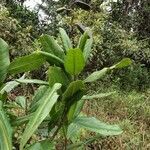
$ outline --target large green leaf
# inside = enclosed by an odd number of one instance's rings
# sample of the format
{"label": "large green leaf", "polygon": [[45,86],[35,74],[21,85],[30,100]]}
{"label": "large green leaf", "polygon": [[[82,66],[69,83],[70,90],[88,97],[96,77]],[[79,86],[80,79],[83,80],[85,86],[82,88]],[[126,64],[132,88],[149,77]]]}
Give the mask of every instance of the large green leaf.
{"label": "large green leaf", "polygon": [[12,129],[10,125],[6,115],[2,107],[2,103],[0,100],[0,149],[3,150],[12,150]]}
{"label": "large green leaf", "polygon": [[60,58],[56,56],[53,54],[47,52],[39,51],[40,54],[44,57],[45,57],[46,61],[51,65],[61,66],[62,67],[64,63],[64,61]]}
{"label": "large green leaf", "polygon": [[36,91],[33,98],[32,97],[32,101],[30,105],[29,112],[34,112],[38,107],[42,101],[40,101],[40,100],[46,92],[48,88],[47,86],[40,86]]}
{"label": "large green leaf", "polygon": [[20,83],[29,84],[34,84],[45,85],[49,85],[49,83],[45,81],[36,79],[18,79],[14,80]]}
{"label": "large green leaf", "polygon": [[87,117],[81,116],[83,117],[78,117],[72,122],[75,124],[80,126],[81,127],[86,129],[100,134],[105,136],[114,135],[118,135],[122,133],[123,132],[119,126],[117,125],[110,125],[105,123],[101,121],[96,119],[97,118],[91,117]]}
{"label": "large green leaf", "polygon": [[103,68],[102,70],[93,72],[92,74],[87,77],[84,81],[85,82],[93,82],[101,78],[105,75],[106,75],[107,71],[108,73],[109,68]]}
{"label": "large green leaf", "polygon": [[20,150],[24,150],[23,149],[25,145],[32,135],[36,130],[38,127],[46,117],[49,113],[56,102],[59,96],[58,97],[57,90],[60,89],[61,85],[62,84],[56,83],[51,89],[51,87],[47,89],[46,93],[43,96],[40,101],[42,101],[37,109],[29,121],[23,134],[21,139],[20,146]]}
{"label": "large green leaf", "polygon": [[77,93],[79,91],[83,91],[84,89],[84,82],[83,84],[82,80],[78,80],[71,82],[66,90],[62,96],[63,101],[71,100],[70,101],[72,100],[69,98],[72,98],[76,92]]}
{"label": "large green leaf", "polygon": [[132,61],[128,58],[125,58],[123,59],[118,63],[110,67],[104,68],[102,70],[93,72],[92,74],[87,77],[84,81],[85,82],[93,82],[101,78],[105,75],[106,75],[106,73],[110,70],[122,68],[126,67],[130,65],[131,65]]}
{"label": "large green leaf", "polygon": [[66,106],[68,109],[68,115],[67,113],[68,121],[70,122],[80,113],[78,112],[82,110],[79,110],[79,105],[81,105],[77,102],[82,98],[84,89],[84,83],[80,80],[76,80],[78,81],[74,81],[70,83],[70,84],[62,96],[62,100],[66,102],[67,105]]}
{"label": "large green leaf", "polygon": [[48,75],[49,85],[52,86],[56,83],[60,83],[64,86],[67,86],[69,84],[69,80],[65,73],[64,72],[61,68],[55,66],[53,67],[51,66],[48,71]]}
{"label": "large green leaf", "polygon": [[111,67],[109,68],[112,69],[117,69],[126,67],[130,65],[131,65],[132,62],[130,58],[125,58],[123,59],[118,63],[114,65]]}
{"label": "large green leaf", "polygon": [[80,138],[81,134],[81,128],[75,124],[72,123],[68,126],[67,131],[67,138],[70,140],[74,143]]}
{"label": "large green leaf", "polygon": [[83,69],[85,65],[85,62],[82,51],[81,50],[77,48],[78,49],[72,49],[68,50],[67,54],[65,58],[65,62],[64,63],[65,69],[69,74],[74,75],[78,75]]}
{"label": "large green leaf", "polygon": [[42,35],[40,38],[40,41],[43,48],[42,51],[49,52],[47,53],[53,54],[58,57],[62,59],[63,61],[64,57],[64,53],[63,49],[59,46],[53,37],[45,34],[46,35]]}
{"label": "large green leaf", "polygon": [[45,57],[43,57],[40,53],[36,52],[35,53],[25,56],[15,59],[13,62],[12,61],[9,67],[9,73],[11,74],[15,74],[25,72],[34,70],[39,68],[45,61]]}
{"label": "large green leaf", "polygon": [[63,44],[64,47],[66,51],[67,51],[72,48],[72,44],[71,41],[66,32],[63,28],[59,28],[59,30]]}
{"label": "large green leaf", "polygon": [[70,108],[67,115],[69,123],[73,121],[80,113],[81,112],[84,105],[85,101],[84,99],[80,99],[80,100],[75,102]]}
{"label": "large green leaf", "polygon": [[0,38],[0,86],[4,80],[5,80],[7,72],[10,62],[9,57],[9,53],[8,46],[6,42]]}
{"label": "large green leaf", "polygon": [[91,38],[87,40],[83,50],[83,53],[85,61],[87,61],[88,57],[89,58],[92,48],[91,50],[92,47],[93,39]]}
{"label": "large green leaf", "polygon": [[78,44],[78,48],[82,50],[80,51],[84,51],[84,50],[86,43],[89,38],[88,30],[87,32],[86,30],[82,36],[81,36]]}

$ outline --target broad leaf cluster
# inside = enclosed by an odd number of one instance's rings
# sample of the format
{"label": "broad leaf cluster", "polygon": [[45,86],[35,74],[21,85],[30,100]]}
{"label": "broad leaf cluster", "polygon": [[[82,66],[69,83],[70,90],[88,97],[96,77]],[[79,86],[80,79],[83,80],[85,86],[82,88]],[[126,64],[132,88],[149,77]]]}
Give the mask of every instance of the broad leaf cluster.
{"label": "broad leaf cluster", "polygon": [[[33,150],[39,145],[43,150],[45,146],[53,147],[52,142],[44,141],[38,142],[30,147],[27,143],[34,133],[41,127],[47,128],[47,132],[52,134],[52,136],[48,136],[52,141],[62,128],[64,132],[64,136],[66,139],[70,138],[71,134],[70,132],[72,127],[76,126],[78,128],[84,128],[88,130],[104,136],[115,135],[122,133],[122,131],[118,125],[109,125],[92,117],[81,116],[81,112],[84,104],[86,100],[90,100],[95,98],[99,98],[108,96],[113,93],[103,93],[95,95],[85,95],[86,86],[88,85],[87,83],[96,81],[114,69],[119,69],[127,66],[131,64],[131,60],[127,58],[123,59],[118,63],[110,67],[107,67],[99,71],[94,72],[88,76],[85,80],[81,80],[78,75],[82,72],[86,64],[88,58],[90,54],[93,40],[90,31],[88,30],[82,35],[77,46],[74,48],[66,32],[60,27],[60,33],[63,45],[64,46],[60,46],[57,42],[52,36],[46,35],[42,35],[39,40],[42,46],[41,50],[36,51],[29,55],[28,55],[14,59],[10,64],[8,46],[4,40],[0,39],[0,81],[1,85],[0,92],[1,107],[0,114],[0,136],[2,140],[0,142],[0,149],[11,150],[12,148],[12,133],[11,129],[15,126],[25,126],[25,129],[21,137],[19,145],[20,145],[20,150],[26,149]],[[19,97],[16,99],[15,106],[25,111],[27,115],[13,118],[10,122],[4,110],[5,106],[13,107],[4,98],[11,90],[19,84],[38,84],[39,87],[35,93],[30,104],[26,105],[26,97]],[[50,66],[47,72],[47,80],[45,81],[40,80],[36,79],[25,79],[24,76],[19,79],[5,83],[4,81],[8,75],[13,75],[30,71],[37,69],[47,62]]]}

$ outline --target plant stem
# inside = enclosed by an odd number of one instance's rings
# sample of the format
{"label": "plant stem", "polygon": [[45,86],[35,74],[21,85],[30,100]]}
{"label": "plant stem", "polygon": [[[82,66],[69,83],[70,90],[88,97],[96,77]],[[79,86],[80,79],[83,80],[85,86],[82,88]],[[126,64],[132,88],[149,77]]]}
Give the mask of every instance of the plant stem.
{"label": "plant stem", "polygon": [[25,102],[25,115],[27,115],[28,111],[28,102],[26,101],[28,101],[26,97]]}
{"label": "plant stem", "polygon": [[65,120],[66,109],[65,108],[61,118],[59,124],[58,122],[58,127],[54,133],[51,139],[54,140],[54,139],[58,132],[61,127],[62,127]]}
{"label": "plant stem", "polygon": [[64,139],[65,137],[64,142],[64,149],[67,150],[67,138],[66,127],[65,126],[63,127]]}

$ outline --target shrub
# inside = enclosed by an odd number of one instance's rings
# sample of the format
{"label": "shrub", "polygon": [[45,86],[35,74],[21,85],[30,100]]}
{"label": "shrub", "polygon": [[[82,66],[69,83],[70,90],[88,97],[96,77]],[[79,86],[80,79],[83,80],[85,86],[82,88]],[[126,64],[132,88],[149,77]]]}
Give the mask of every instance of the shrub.
{"label": "shrub", "polygon": [[[13,145],[20,145],[20,150],[26,149],[31,150],[38,146],[39,147],[46,147],[43,149],[53,149],[53,141],[56,135],[62,130],[65,143],[64,147],[69,149],[70,148],[84,144],[84,142],[79,144],[75,143],[72,145],[66,145],[72,138],[76,132],[83,128],[97,133],[95,140],[101,136],[108,136],[121,134],[123,132],[118,125],[109,125],[100,121],[93,117],[88,117],[84,115],[81,115],[82,108],[86,100],[91,100],[94,98],[105,97],[110,95],[113,93],[102,93],[94,95],[86,95],[86,86],[90,83],[96,81],[112,70],[125,67],[131,64],[131,60],[127,58],[123,59],[118,63],[110,67],[106,67],[99,71],[94,72],[83,80],[79,79],[79,75],[84,68],[91,51],[92,37],[86,35],[91,31],[86,31],[81,37],[77,47],[73,49],[70,39],[64,30],[60,28],[61,39],[62,37],[63,48],[59,46],[52,36],[46,35],[42,35],[39,40],[42,46],[42,49],[34,52],[32,54],[17,58],[10,63],[9,59],[8,46],[1,38],[0,41],[0,53],[4,54],[0,56],[0,86],[1,84],[0,93],[0,136],[1,140],[0,145],[0,149],[11,150],[12,148],[12,136],[13,134],[12,129],[23,127],[25,129],[20,137],[19,142]],[[17,97],[15,102],[9,101],[7,95],[13,88],[23,83],[28,84],[34,83],[39,85],[39,87],[35,93],[30,104],[28,104],[27,98],[24,96]],[[47,79],[46,81],[35,79],[24,79],[24,76],[19,79],[5,83],[6,75],[12,75],[34,70],[40,67],[40,66],[46,62],[47,62],[51,65],[47,71]],[[48,131],[47,138],[40,141],[37,140],[33,145],[26,144],[38,128]],[[19,118],[14,108],[21,110],[22,114]],[[53,136],[48,136],[50,132]],[[49,137],[51,140],[47,141]],[[5,114],[9,114],[9,117]]]}
{"label": "shrub", "polygon": [[[123,90],[130,91],[135,90],[139,91],[143,91],[150,88],[150,72],[148,68],[143,65],[142,66],[139,62],[139,64],[133,63],[133,65],[128,68],[126,68],[122,70],[121,69],[118,74],[118,72],[115,72],[113,75],[112,73],[112,78],[114,81],[118,86],[119,87]],[[114,74],[117,74],[117,77],[114,77]]]}
{"label": "shrub", "polygon": [[22,28],[22,27],[17,20],[11,17],[10,18],[9,12],[5,6],[0,5],[0,37],[7,41],[9,43],[10,47],[9,46],[10,50],[11,56],[13,59],[14,57],[19,55],[19,56],[27,54],[32,51],[33,47],[32,44],[32,40],[30,32],[32,28],[32,26],[27,26],[26,28]]}

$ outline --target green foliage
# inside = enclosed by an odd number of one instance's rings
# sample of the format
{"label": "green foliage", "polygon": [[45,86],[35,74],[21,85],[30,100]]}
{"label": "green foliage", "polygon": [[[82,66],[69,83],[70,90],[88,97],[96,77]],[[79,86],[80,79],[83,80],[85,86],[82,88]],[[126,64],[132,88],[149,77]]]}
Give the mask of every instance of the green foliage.
{"label": "green foliage", "polygon": [[16,79],[15,81],[19,82],[19,83],[32,84],[32,83],[42,85],[49,85],[48,82],[42,80],[34,79]]}
{"label": "green foliage", "polygon": [[7,117],[3,109],[2,103],[0,100],[0,140],[1,138],[0,143],[0,149],[11,150],[12,150],[12,129],[9,122]]}
{"label": "green foliage", "polygon": [[117,69],[122,68],[129,66],[132,62],[129,58],[125,58],[123,59],[118,63],[110,68],[110,69],[115,68]]}
{"label": "green foliage", "polygon": [[108,93],[103,93],[92,95],[84,95],[82,98],[82,99],[89,100],[95,99],[104,98],[109,96],[113,94],[115,94],[115,92],[110,92]]}
{"label": "green foliage", "polygon": [[81,37],[78,44],[78,48],[80,48],[83,52],[84,50],[84,48],[86,44],[87,40],[89,37],[87,30],[85,33],[84,31],[84,33]]}
{"label": "green foliage", "polygon": [[72,44],[65,30],[61,28],[59,28],[59,30],[63,44],[65,51],[69,51],[67,50],[72,49]]}
{"label": "green foliage", "polygon": [[[58,135],[63,143],[68,142],[67,149],[80,149],[80,147],[90,143],[102,136],[98,135],[82,142],[76,143],[75,137],[84,137],[82,128],[102,134],[117,134],[121,132],[120,128],[113,125],[107,125],[96,119],[91,117],[80,117],[84,104],[89,115],[90,106],[92,106],[92,115],[100,109],[100,114],[96,115],[102,120],[119,120],[127,117],[131,120],[125,120],[124,125],[127,130],[121,137],[115,139],[110,137],[101,139],[102,149],[110,149],[105,147],[107,140],[112,139],[112,143],[115,143],[115,149],[136,149],[137,147],[140,149],[147,149],[148,141],[147,131],[148,121],[145,116],[149,117],[148,96],[143,97],[142,92],[136,96],[137,93],[130,94],[130,96],[124,95],[121,98],[118,92],[112,96],[108,87],[108,93],[102,93],[96,92],[99,88],[103,86],[100,81],[92,83],[93,81],[97,81],[103,77],[107,84],[112,81],[124,90],[132,91],[133,89],[144,90],[150,86],[150,72],[149,68],[150,64],[149,27],[149,0],[137,0],[111,1],[95,0],[90,2],[86,1],[76,1],[73,6],[70,0],[57,1],[51,0],[43,3],[39,6],[39,10],[43,10],[49,17],[38,24],[33,13],[29,13],[27,9],[19,5],[9,6],[10,14],[5,15],[6,11],[1,10],[0,21],[0,32],[3,38],[8,41],[10,45],[11,59],[16,55],[20,55],[25,54],[32,50],[32,44],[31,35],[34,37],[46,31],[52,35],[56,36],[58,26],[65,24],[69,37],[62,28],[59,31],[61,36],[62,46],[59,45],[53,37],[44,34],[39,41],[41,41],[42,52],[39,47],[39,54],[43,60],[43,65],[47,61],[47,66],[51,65],[47,72],[47,81],[32,79],[21,79],[9,82],[3,85],[0,89],[0,98],[6,97],[3,100],[6,112],[12,111],[10,117],[15,114],[12,124],[24,128],[35,112],[42,104],[40,100],[50,86],[51,88],[56,82],[61,83],[62,87],[58,90],[59,98],[49,113],[36,130],[36,139],[32,135],[31,142],[37,140],[41,129],[44,134],[46,131],[46,138],[50,138],[50,140],[37,142],[30,146],[30,141],[26,145],[27,149],[49,149],[45,146],[55,150],[50,146],[54,144],[50,142]],[[39,84],[40,88],[36,92],[34,98],[29,98],[32,102],[22,109],[21,117],[17,117],[18,115],[12,107],[16,107],[11,102],[11,94],[7,95],[10,91],[20,83],[27,84]],[[76,46],[75,43],[78,43],[78,48],[83,56],[84,63],[77,63],[78,59],[70,59],[73,56],[69,56],[69,61],[66,64],[66,58],[70,49],[75,50]],[[84,23],[83,27],[88,26],[92,28],[93,34],[93,38],[89,32],[85,27],[79,31],[85,31],[78,42],[78,36],[74,25],[78,22]],[[89,63],[87,67],[89,76],[82,81],[78,75],[83,72],[85,62]],[[134,60],[134,64],[128,68],[122,69],[118,69],[127,66],[131,63],[129,59],[123,59],[120,63],[116,63],[124,57],[129,57]],[[25,100],[29,103],[27,97],[22,101],[18,101],[19,97],[15,99],[17,103],[23,106]],[[90,86],[94,94],[83,95]],[[30,69],[20,71],[22,72],[34,70],[39,67],[32,67],[33,63]],[[67,92],[67,100],[62,99]],[[16,148],[19,142],[14,139]],[[109,128],[109,132],[105,130],[104,125]],[[138,133],[135,134],[136,128],[140,128]],[[78,125],[72,123],[76,120],[78,121]],[[111,75],[104,78],[110,71]],[[57,10],[62,4],[65,6]],[[18,21],[12,19],[13,15]],[[67,24],[64,23],[64,15]],[[98,102],[92,100],[98,98]],[[71,42],[70,37],[75,40]],[[65,138],[63,142],[61,135]],[[129,108],[127,112],[126,104]],[[22,135],[19,133],[19,139]],[[12,79],[11,75],[8,80]],[[88,99],[90,102],[85,103]],[[104,111],[106,113],[103,118]],[[138,126],[134,124],[138,122]],[[62,134],[61,129],[63,130],[63,136]],[[77,56],[76,53],[72,55]],[[85,8],[87,11],[83,11]],[[131,138],[129,142],[127,140]],[[94,40],[94,45],[92,45]],[[0,69],[0,74],[2,73]],[[137,121],[139,117],[139,122]]]}
{"label": "green foliage", "polygon": [[79,126],[95,132],[105,136],[110,135],[117,135],[122,133],[122,130],[117,126],[119,125],[108,125],[100,121],[93,117],[80,117],[76,118],[73,122],[74,124],[79,125]]}
{"label": "green foliage", "polygon": [[[10,90],[4,90],[9,92],[14,87],[16,87],[17,83],[29,84],[37,84],[41,85],[37,91],[32,99],[31,104],[27,104],[27,100],[26,97],[17,97],[16,100],[17,107],[23,110],[25,115],[20,116],[22,117],[16,117],[15,112],[12,116],[11,124],[14,125],[26,127],[23,133],[19,142],[20,148],[18,149],[22,150],[27,147],[27,142],[33,135],[36,131],[40,131],[40,128],[45,129],[47,134],[52,133],[51,140],[52,142],[60,130],[63,129],[63,135],[67,140],[67,131],[70,124],[74,123],[82,128],[85,128],[91,131],[98,133],[102,135],[117,135],[122,133],[122,131],[118,125],[108,125],[97,120],[97,119],[85,117],[79,117],[86,99],[96,98],[97,97],[108,96],[110,93],[103,95],[99,95],[88,97],[84,94],[87,86],[86,82],[92,82],[97,80],[107,73],[107,71],[121,68],[126,67],[131,64],[130,59],[126,58],[116,64],[112,66],[99,71],[93,73],[88,77],[84,80],[80,80],[78,75],[83,71],[85,64],[84,51],[90,52],[89,47],[85,46],[83,52],[79,48],[69,49],[66,54],[53,38],[46,35],[42,35],[42,42],[40,36],[40,41],[42,45],[42,49],[32,53],[32,54],[17,58],[10,63],[9,68],[6,72],[6,74],[16,74],[34,70],[36,69],[47,61],[49,65],[51,65],[47,73],[48,82],[46,81],[35,79],[26,79],[22,78],[14,81],[10,84],[6,82],[6,85],[13,85]],[[33,145],[30,148],[36,148],[38,144],[38,146],[43,147],[47,146],[46,142],[38,142]],[[14,106],[11,102],[7,106],[7,99],[5,102],[7,107],[13,110]],[[6,93],[6,100],[8,97],[6,92],[1,92],[2,97]],[[2,52],[5,52],[5,47],[2,47]],[[84,43],[88,43],[90,39],[87,39]],[[2,60],[6,56],[2,54]],[[61,42],[66,43],[66,41],[64,40]],[[7,87],[4,83],[3,87]],[[4,136],[1,132],[0,136]],[[49,142],[49,146],[53,143]],[[2,42],[0,46],[4,44]],[[9,56],[7,52],[7,57]],[[5,110],[8,112],[8,109]],[[6,136],[10,137],[6,134]],[[83,43],[80,44],[83,45]]]}
{"label": "green foliage", "polygon": [[15,74],[25,72],[34,70],[38,68],[45,62],[45,59],[40,53],[36,52],[38,53],[29,54],[31,55],[21,57],[16,59],[12,62],[11,63],[9,67],[9,73],[11,74]]}
{"label": "green foliage", "polygon": [[9,56],[9,52],[7,43],[0,38],[0,65],[1,63],[0,68],[0,86],[1,84],[4,80],[5,80],[8,68],[10,63]]}
{"label": "green foliage", "polygon": [[[46,1],[39,6],[39,10],[43,10],[49,16],[50,24],[47,23],[47,19],[41,21],[43,27],[37,27],[37,23],[35,17],[36,13],[32,13],[25,8],[25,9],[19,5],[13,5],[8,7],[12,15],[19,20],[19,25],[21,21],[21,27],[23,23],[26,29],[26,25],[31,25],[33,24],[29,22],[34,22],[32,27],[27,31],[24,29],[27,32],[32,33],[36,31],[33,28],[38,28],[39,32],[46,30],[53,33],[59,33],[56,27],[61,25],[66,27],[67,32],[73,40],[74,36],[76,41],[78,34],[76,34],[75,24],[79,22],[84,23],[84,26],[90,26],[93,32],[93,37],[94,41],[93,50],[88,59],[90,62],[87,68],[88,71],[92,71],[106,66],[110,66],[125,57],[129,57],[139,63],[139,69],[142,64],[145,64],[146,68],[149,68],[150,62],[150,58],[149,35],[149,20],[149,4],[148,0],[143,1],[139,0],[137,1],[133,1],[132,4],[126,0],[127,1],[114,1],[108,2],[96,0],[90,2],[91,7],[90,11],[83,11],[83,9],[77,9],[81,7],[75,5],[70,5],[69,1]],[[89,54],[85,51],[84,56],[85,60]],[[84,41],[80,48],[82,50],[85,45]],[[90,46],[92,42],[87,43],[87,47],[91,47]],[[70,45],[67,37],[65,42]],[[66,34],[63,30],[63,36],[66,37]],[[73,47],[75,42],[72,42],[72,47]],[[85,39],[89,38],[87,34]],[[57,13],[57,8],[60,8],[58,12]],[[25,52],[25,47],[18,49],[24,49]],[[142,8],[139,11],[138,7]],[[25,42],[22,41],[20,45]],[[64,42],[62,46],[66,45]],[[48,26],[52,26],[49,29]],[[17,40],[15,43],[21,40]],[[149,74],[149,71],[146,73]],[[88,4],[88,2],[84,2]],[[106,8],[110,8],[110,10]],[[5,25],[9,23],[7,22]],[[145,68],[143,71],[145,72]],[[120,73],[118,70],[118,74]],[[88,40],[91,41],[91,39]]]}
{"label": "green foliage", "polygon": [[114,74],[118,74],[120,74],[116,77],[111,77],[111,81],[112,79],[114,83],[115,84],[119,87],[124,91],[124,90],[127,91],[132,91],[133,89],[139,91],[145,91],[145,90],[150,88],[150,70],[144,66],[138,63],[137,64],[133,63],[133,65],[128,68],[122,70],[113,73],[112,76],[114,76]]}
{"label": "green foliage", "polygon": [[39,54],[40,55],[45,58],[45,59],[48,63],[53,65],[60,66],[62,67],[64,62],[63,60],[56,56],[50,53],[45,52],[41,51],[38,52]]}
{"label": "green foliage", "polygon": [[90,56],[91,51],[92,49],[93,39],[91,38],[89,39],[88,39],[85,45],[83,52],[84,58],[86,62]]}
{"label": "green foliage", "polygon": [[30,105],[29,112],[34,112],[40,104],[41,101],[40,100],[47,90],[48,87],[46,86],[40,86],[35,92],[34,97],[33,95],[32,101]]}
{"label": "green foliage", "polygon": [[63,50],[57,43],[52,36],[46,35],[42,35],[44,36],[41,36],[40,40],[43,50],[43,51],[53,54],[63,60],[64,58],[64,54]]}
{"label": "green foliage", "polygon": [[[8,82],[0,88],[0,94],[2,94],[3,95],[4,93],[8,93],[11,92],[12,90],[19,85],[19,82],[16,81],[10,81],[10,82]],[[20,79],[24,79],[25,75],[23,75]],[[19,79],[18,80],[19,80]]]}
{"label": "green foliage", "polygon": [[[142,33],[142,29],[144,32],[148,27],[148,20],[138,16],[142,16],[145,12],[145,16],[149,17],[147,13],[148,9],[148,1],[143,1],[138,5],[142,5],[141,8],[143,10],[133,10],[134,5],[137,9],[138,4],[133,0],[133,5],[129,8],[128,2],[119,1],[115,2],[114,1],[110,2],[104,2],[101,4],[98,3],[100,2],[96,0],[92,3],[93,9],[89,12],[78,9],[72,9],[72,14],[65,17],[65,21],[68,26],[77,23],[75,22],[80,22],[84,23],[83,25],[91,28],[93,33],[94,44],[92,48],[93,49],[88,60],[88,64],[85,70],[90,73],[94,71],[98,68],[102,68],[106,66],[110,66],[114,64],[118,61],[125,57],[128,57],[135,61],[139,66],[133,64],[134,69],[128,69],[130,75],[126,72],[124,74],[122,70],[116,72],[121,79],[114,81],[121,85],[120,87],[126,87],[122,85],[138,85],[136,86],[130,86],[130,90],[134,87],[136,89],[140,88],[139,83],[141,83],[141,79],[140,81],[139,76],[142,72],[146,73],[142,79],[143,83],[147,83],[147,79],[149,75],[150,57],[150,50],[148,33],[146,32]],[[87,34],[83,34],[81,39],[88,38]],[[127,5],[130,11],[126,13],[125,10]],[[147,25],[146,26],[139,20],[143,20]],[[74,34],[75,39],[77,39],[78,35]],[[137,34],[139,29],[141,34],[137,35]],[[145,84],[145,88],[148,88],[147,84]],[[132,72],[135,72],[132,70],[136,70],[136,74]],[[94,10],[95,7],[99,9]],[[138,69],[138,73],[136,68],[142,68]],[[128,75],[129,80],[126,79]],[[74,19],[72,24],[72,18]],[[110,13],[109,11],[108,7],[110,9]],[[130,81],[130,76],[132,78]],[[84,46],[79,46],[82,47]]]}
{"label": "green foliage", "polygon": [[7,8],[1,5],[0,6],[0,37],[2,38],[9,43],[9,47],[11,55],[10,54],[11,58],[14,58],[16,56],[21,55],[19,56],[27,54],[32,51],[32,39],[31,34],[32,26],[27,26],[27,25],[24,27],[21,26],[18,20],[10,16],[10,14]]}
{"label": "green foliage", "polygon": [[[112,8],[112,10],[110,14],[110,20],[118,22],[121,26],[127,30],[131,30],[131,28],[132,28],[139,40],[140,39],[144,39],[149,38],[150,34],[149,33],[150,29],[149,31],[149,12],[150,5],[149,7],[150,2],[148,0],[142,1],[143,0],[138,0],[136,1],[129,2],[127,1],[112,1],[110,4],[110,5]],[[139,8],[141,9],[138,9]]]}
{"label": "green foliage", "polygon": [[93,73],[84,80],[86,82],[92,82],[97,80],[104,76],[107,72],[108,72],[109,68],[103,68],[102,70],[93,72]]}
{"label": "green foliage", "polygon": [[66,90],[62,96],[63,101],[71,101],[71,97],[72,99],[76,93],[83,90],[84,88],[84,84],[81,80],[77,80],[72,82],[71,82]]}
{"label": "green foliage", "polygon": [[56,84],[52,87],[54,88],[49,87],[46,92],[42,97],[40,101],[42,102],[37,109],[29,121],[24,132],[22,136],[22,138],[20,142],[20,150],[23,150],[23,148],[32,135],[38,127],[46,117],[49,113],[51,110],[53,106],[56,102],[58,98],[57,90],[61,87],[61,84]]}
{"label": "green foliage", "polygon": [[61,68],[57,67],[53,66],[55,67],[51,66],[48,71],[48,73],[47,77],[48,75],[49,85],[52,86],[57,82],[60,83],[64,86],[66,87],[69,83],[69,80],[67,76],[63,70]]}
{"label": "green foliage", "polygon": [[101,78],[108,72],[113,69],[116,69],[123,68],[130,65],[132,63],[130,59],[129,58],[125,58],[123,59],[118,63],[108,68],[103,68],[102,70],[93,72],[92,74],[87,77],[84,81],[87,82],[93,82]]}
{"label": "green foliage", "polygon": [[64,61],[64,65],[67,72],[72,75],[78,75],[83,69],[85,65],[85,62],[83,54],[80,49],[71,49],[67,51],[67,54]]}

